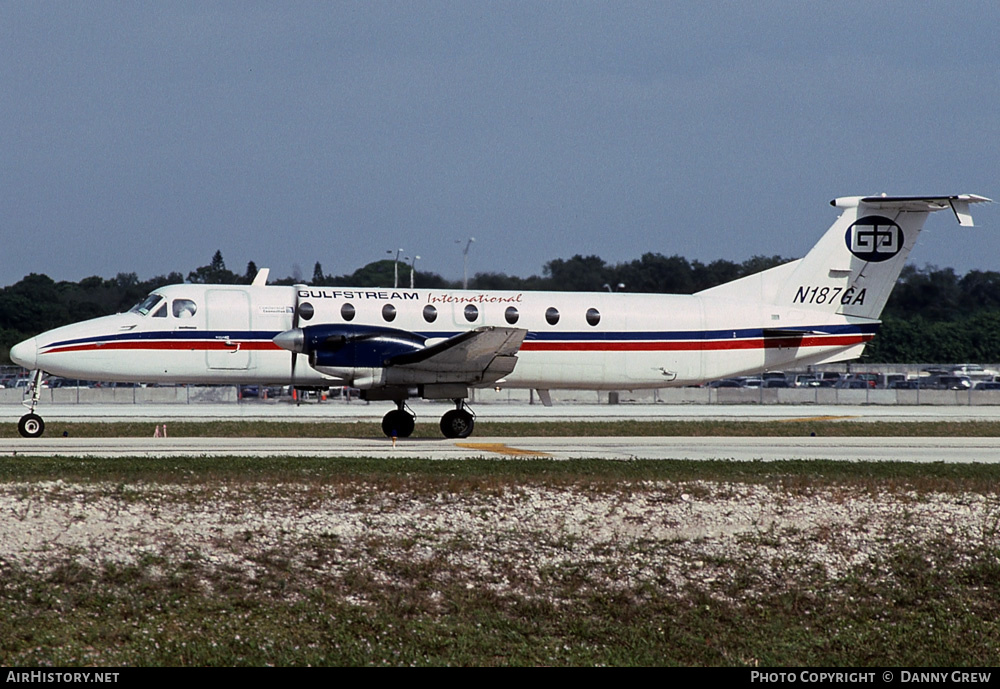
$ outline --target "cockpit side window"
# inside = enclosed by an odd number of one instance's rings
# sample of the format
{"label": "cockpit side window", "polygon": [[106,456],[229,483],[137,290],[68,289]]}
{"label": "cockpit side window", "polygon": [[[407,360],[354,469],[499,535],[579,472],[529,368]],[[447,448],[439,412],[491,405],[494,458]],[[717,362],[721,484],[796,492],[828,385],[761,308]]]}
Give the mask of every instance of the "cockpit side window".
{"label": "cockpit side window", "polygon": [[194,316],[197,311],[197,307],[194,301],[187,299],[174,299],[172,305],[172,311],[174,316],[178,318],[190,318]]}
{"label": "cockpit side window", "polygon": [[146,299],[130,309],[130,312],[136,313],[141,316],[145,316],[157,306],[163,299],[162,295],[154,294],[150,294]]}
{"label": "cockpit side window", "polygon": [[153,314],[153,318],[165,318],[167,315],[167,306],[164,302]]}

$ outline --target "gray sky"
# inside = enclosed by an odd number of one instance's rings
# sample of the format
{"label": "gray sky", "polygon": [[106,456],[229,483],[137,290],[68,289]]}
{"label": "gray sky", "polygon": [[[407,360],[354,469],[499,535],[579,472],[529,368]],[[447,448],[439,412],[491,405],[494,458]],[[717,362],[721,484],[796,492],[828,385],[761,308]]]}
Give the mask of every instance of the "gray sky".
{"label": "gray sky", "polygon": [[[3,239],[0,285],[12,284],[31,271],[69,280],[134,271],[142,278],[204,266],[220,248],[229,268],[241,273],[250,259],[282,278],[298,267],[308,279],[317,260],[328,274],[347,273],[400,247],[423,257],[416,266],[459,279],[465,237],[474,236],[469,270],[539,275],[547,260],[589,253],[619,263],[653,251],[705,261],[805,253],[837,216],[827,201],[841,195],[976,193],[1000,199],[997,178],[1000,142],[1000,4],[993,2],[473,2],[27,2],[0,0],[0,235]],[[974,208],[977,228],[966,230],[944,214],[933,215],[911,261],[967,269],[1000,270],[1000,205]]]}

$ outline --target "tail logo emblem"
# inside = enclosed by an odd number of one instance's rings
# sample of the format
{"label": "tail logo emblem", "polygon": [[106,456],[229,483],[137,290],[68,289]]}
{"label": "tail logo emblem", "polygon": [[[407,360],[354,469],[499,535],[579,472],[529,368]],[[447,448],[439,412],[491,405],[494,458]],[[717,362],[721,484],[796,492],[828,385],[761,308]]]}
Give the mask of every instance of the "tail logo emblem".
{"label": "tail logo emblem", "polygon": [[847,230],[845,238],[848,250],[855,256],[865,261],[872,262],[881,262],[892,258],[900,252],[903,246],[903,233],[899,225],[888,218],[880,216],[866,216],[853,223]]}

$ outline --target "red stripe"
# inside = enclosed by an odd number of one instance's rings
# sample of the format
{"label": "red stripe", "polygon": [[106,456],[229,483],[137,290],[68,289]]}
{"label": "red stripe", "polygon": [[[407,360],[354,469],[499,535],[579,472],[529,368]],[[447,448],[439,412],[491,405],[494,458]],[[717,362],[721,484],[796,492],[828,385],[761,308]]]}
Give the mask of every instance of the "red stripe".
{"label": "red stripe", "polygon": [[278,350],[282,349],[272,342],[253,341],[249,342],[241,342],[235,341],[231,344],[221,341],[134,341],[128,342],[88,343],[59,347],[41,352],[41,354],[86,351],[117,350],[178,351],[236,351],[235,345],[239,345],[239,351],[265,351]]}
{"label": "red stripe", "polygon": [[597,341],[575,342],[558,342],[526,341],[521,344],[521,351],[697,351],[795,348],[825,346],[847,346],[869,342],[874,336],[870,334],[821,337],[759,338],[749,339],[717,340],[651,341],[633,341],[601,342]]}

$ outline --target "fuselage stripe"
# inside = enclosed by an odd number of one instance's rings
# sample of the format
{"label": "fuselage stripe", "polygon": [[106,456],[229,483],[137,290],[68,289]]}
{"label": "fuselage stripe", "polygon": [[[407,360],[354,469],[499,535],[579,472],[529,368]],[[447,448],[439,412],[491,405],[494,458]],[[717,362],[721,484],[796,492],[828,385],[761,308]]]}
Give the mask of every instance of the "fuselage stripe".
{"label": "fuselage stripe", "polygon": [[[869,342],[875,336],[871,333],[857,333],[846,335],[811,335],[799,337],[752,337],[723,339],[637,340],[525,340],[519,350],[523,352],[544,352],[649,351],[695,351],[740,350],[836,346],[850,346]],[[131,351],[283,351],[270,340],[194,340],[143,340],[94,341],[52,346],[41,349],[40,355],[59,353],[108,350]]]}
{"label": "fuselage stripe", "polygon": [[798,338],[757,338],[718,340],[646,341],[615,342],[611,341],[567,342],[552,342],[526,341],[522,343],[521,351],[691,351],[736,350],[813,347],[822,346],[849,346],[868,342],[874,337],[870,334],[847,336],[813,336]]}

